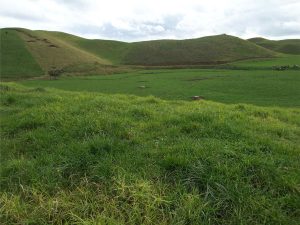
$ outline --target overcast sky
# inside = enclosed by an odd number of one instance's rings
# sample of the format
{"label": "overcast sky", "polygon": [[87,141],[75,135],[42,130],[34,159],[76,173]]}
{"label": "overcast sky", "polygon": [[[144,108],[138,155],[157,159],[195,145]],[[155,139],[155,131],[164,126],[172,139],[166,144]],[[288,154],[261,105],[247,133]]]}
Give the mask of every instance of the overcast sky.
{"label": "overcast sky", "polygon": [[134,41],[156,39],[174,38],[178,39],[191,38],[225,33],[245,38],[260,36],[273,39],[300,38],[300,0],[106,0],[0,0],[0,27],[22,27],[31,29],[54,30],[66,32],[89,38],[112,39],[126,41]]}

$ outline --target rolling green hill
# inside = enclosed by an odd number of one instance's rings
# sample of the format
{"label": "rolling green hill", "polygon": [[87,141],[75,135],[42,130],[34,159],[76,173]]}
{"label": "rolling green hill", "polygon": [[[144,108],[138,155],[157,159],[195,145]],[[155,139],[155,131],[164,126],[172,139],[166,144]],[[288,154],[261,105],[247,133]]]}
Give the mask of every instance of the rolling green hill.
{"label": "rolling green hill", "polygon": [[274,52],[265,49],[239,38],[227,35],[223,35],[211,36],[197,39],[177,40],[162,40],[128,43],[115,41],[101,40],[90,40],[59,32],[47,32],[51,35],[64,40],[69,43],[75,46],[99,56],[110,60],[116,64],[143,65],[181,65],[214,64],[224,63],[243,59],[256,58],[267,58],[277,56]]}
{"label": "rolling green hill", "polygon": [[249,41],[254,43],[265,48],[278,52],[284,53],[287,54],[300,54],[300,40],[298,39],[279,40],[279,41],[265,39],[263,38],[258,38],[260,37],[256,38],[249,39]]}
{"label": "rolling green hill", "polygon": [[[31,76],[44,75],[52,68],[63,68],[67,71],[79,67],[85,71],[88,72],[96,67],[102,69],[104,66],[109,67],[112,63],[108,60],[102,58],[87,51],[75,47],[62,39],[56,38],[46,32],[38,31],[33,31],[25,29],[15,28],[11,28],[7,29],[1,29],[1,55],[3,60],[1,60],[1,77],[5,78],[10,77],[23,77],[23,70],[28,71],[24,75]],[[26,52],[25,56],[21,51]],[[34,69],[32,65],[35,65]],[[10,70],[7,69],[9,66]]]}
{"label": "rolling green hill", "polygon": [[249,224],[253,225],[270,224],[280,224],[293,225],[299,224],[299,190],[300,174],[299,161],[300,131],[299,108],[257,107],[245,104],[227,105],[206,101],[166,101],[153,97],[140,97],[129,95],[115,95],[59,91],[54,89],[28,88],[14,84],[5,83],[0,86],[1,139],[0,196],[0,219],[3,224],[143,224],[192,224]]}
{"label": "rolling green hill", "polygon": [[150,41],[133,43],[130,49],[125,56],[123,60],[124,64],[153,65],[182,65],[201,64],[205,65],[210,64],[218,64],[233,61],[252,58],[264,58],[273,57],[277,54],[273,52],[257,46],[247,41],[228,35],[220,35],[216,36],[210,36],[197,39],[181,40],[166,40]]}
{"label": "rolling green hill", "polygon": [[108,60],[114,64],[123,64],[122,60],[129,49],[130,49],[131,45],[130,43],[108,40],[102,40],[94,39],[96,40],[88,39],[87,39],[73,35],[61,32],[60,32],[39,31],[42,33],[44,33],[51,36],[64,41],[72,45],[85,51],[89,52],[102,58],[108,59]]}
{"label": "rolling green hill", "polygon": [[146,66],[203,65],[211,65],[229,62],[246,59],[265,58],[276,57],[277,53],[271,51],[245,40],[235,37],[227,35],[222,35],[206,37],[196,39],[180,40],[160,40],[129,43],[116,41],[102,40],[91,40],[60,32],[39,31],[17,28],[6,28],[1,30],[1,55],[3,59],[1,62],[1,77],[22,76],[36,76],[42,74],[46,74],[52,67],[63,68],[70,73],[107,73],[107,71],[118,71],[122,65]]}
{"label": "rolling green hill", "polygon": [[18,33],[14,30],[7,30],[1,29],[0,32],[0,76],[2,79],[2,75],[6,75],[10,77],[25,77],[38,76],[44,73],[42,69],[34,57],[31,53],[27,48],[24,41],[19,37]]}

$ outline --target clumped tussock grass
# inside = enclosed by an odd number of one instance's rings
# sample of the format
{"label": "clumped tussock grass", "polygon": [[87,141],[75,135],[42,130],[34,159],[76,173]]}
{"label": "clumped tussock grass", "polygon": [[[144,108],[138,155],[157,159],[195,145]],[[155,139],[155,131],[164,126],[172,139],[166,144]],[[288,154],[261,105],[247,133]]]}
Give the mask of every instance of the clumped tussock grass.
{"label": "clumped tussock grass", "polygon": [[300,126],[299,108],[291,108],[257,107],[245,104],[227,105],[206,101],[197,102],[177,101],[166,101],[153,97],[138,97],[130,95],[112,95],[58,91],[54,89],[32,89],[9,83],[1,85],[1,205],[0,212],[2,224],[297,224],[300,218],[299,209],[299,194],[300,170],[299,166]]}

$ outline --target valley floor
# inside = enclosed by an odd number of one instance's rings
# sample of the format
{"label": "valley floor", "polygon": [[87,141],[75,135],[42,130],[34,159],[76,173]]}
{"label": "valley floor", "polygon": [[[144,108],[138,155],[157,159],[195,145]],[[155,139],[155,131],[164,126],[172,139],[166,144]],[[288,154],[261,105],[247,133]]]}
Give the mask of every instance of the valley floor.
{"label": "valley floor", "polygon": [[240,103],[244,103],[262,106],[300,107],[300,71],[294,70],[283,71],[265,70],[261,69],[243,70],[237,70],[221,69],[217,70],[189,69],[155,70],[146,70],[113,75],[99,76],[67,77],[62,77],[57,80],[27,80],[20,83],[30,87],[49,87],[72,91],[79,91],[109,93],[132,94],[140,96],[147,96],[152,95],[163,99],[174,100],[190,100],[192,96],[203,96],[204,99],[218,102],[234,104]]}

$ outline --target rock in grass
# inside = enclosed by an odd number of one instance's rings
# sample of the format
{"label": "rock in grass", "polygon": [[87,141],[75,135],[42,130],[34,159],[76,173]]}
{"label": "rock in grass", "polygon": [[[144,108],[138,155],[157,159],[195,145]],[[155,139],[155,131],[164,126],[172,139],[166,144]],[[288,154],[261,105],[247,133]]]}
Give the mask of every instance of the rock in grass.
{"label": "rock in grass", "polygon": [[204,97],[200,96],[192,96],[192,98],[191,96],[192,100],[204,100]]}

